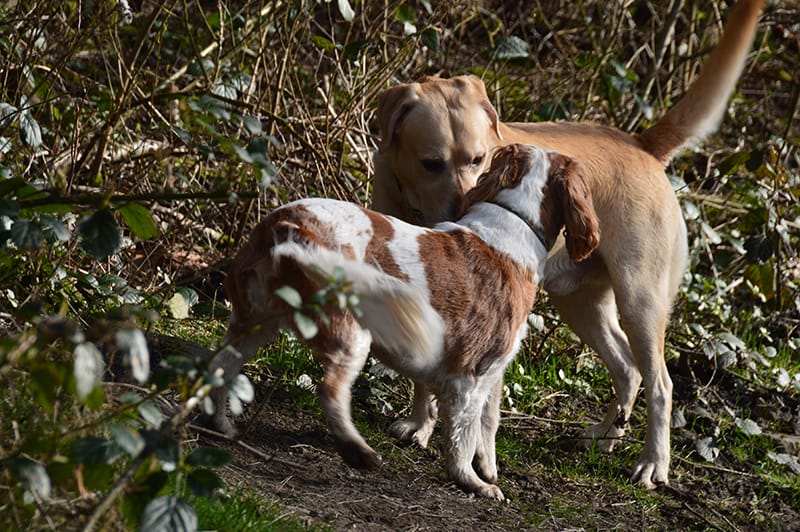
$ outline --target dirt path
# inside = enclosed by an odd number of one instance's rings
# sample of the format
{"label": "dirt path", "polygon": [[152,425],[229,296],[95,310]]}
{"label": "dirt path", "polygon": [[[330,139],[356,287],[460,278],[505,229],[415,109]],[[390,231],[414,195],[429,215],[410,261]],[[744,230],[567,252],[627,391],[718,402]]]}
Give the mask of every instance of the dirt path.
{"label": "dirt path", "polygon": [[[258,451],[254,452],[228,441],[220,444],[234,454],[234,460],[223,473],[230,485],[251,488],[277,501],[285,511],[313,525],[329,526],[335,530],[501,530],[638,529],[649,528],[742,530],[800,530],[800,514],[759,479],[718,468],[697,468],[679,459],[674,467],[678,477],[691,479],[653,492],[642,492],[622,482],[608,481],[607,472],[566,478],[547,465],[533,461],[530,465],[514,469],[502,463],[499,484],[509,499],[503,503],[468,496],[446,480],[441,460],[435,452],[397,446],[388,438],[373,444],[384,456],[384,464],[378,471],[364,472],[348,468],[338,456],[319,412],[300,409],[287,401],[268,404],[241,439]],[[530,434],[530,429],[503,425],[504,437],[554,442],[551,455],[566,461],[585,460],[586,451],[560,445],[560,437],[551,426]],[[628,472],[611,472],[623,476]]]}

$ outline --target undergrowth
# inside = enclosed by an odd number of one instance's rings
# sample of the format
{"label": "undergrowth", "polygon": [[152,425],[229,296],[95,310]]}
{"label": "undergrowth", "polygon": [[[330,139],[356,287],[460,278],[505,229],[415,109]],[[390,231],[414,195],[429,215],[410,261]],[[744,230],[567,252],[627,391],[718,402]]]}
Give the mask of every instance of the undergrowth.
{"label": "undergrowth", "polygon": [[[275,206],[300,197],[323,196],[369,203],[372,153],[377,146],[376,97],[385,87],[429,75],[475,74],[482,78],[501,117],[506,121],[593,120],[633,132],[647,127],[685,92],[714,42],[729,0],[644,3],[537,1],[523,7],[507,2],[318,2],[314,1],[152,2],[17,0],[0,5],[0,356],[0,526],[9,529],[221,526],[214,515],[242,510],[243,526],[304,527],[260,509],[265,498],[225,487],[226,453],[196,444],[192,424],[221,378],[208,372],[209,357],[222,345],[227,311],[222,281],[229,259],[257,220]],[[675,160],[667,169],[687,219],[691,259],[666,337],[668,365],[676,383],[672,441],[674,478],[679,485],[705,486],[719,471],[754,485],[767,502],[724,503],[726,511],[768,519],[776,500],[797,507],[800,471],[796,442],[800,412],[800,261],[797,44],[797,8],[792,2],[769,2],[750,58],[718,134]],[[541,317],[507,376],[498,449],[505,475],[527,468],[603,483],[632,496],[653,516],[661,495],[636,493],[625,481],[643,440],[644,402],[638,400],[628,436],[613,455],[563,450],[585,424],[598,419],[610,397],[610,379],[598,359],[569,332],[543,298],[533,310]],[[244,415],[258,415],[260,404],[242,407],[249,399],[268,400],[277,393],[320,416],[313,389],[321,370],[308,351],[286,335],[245,368],[247,377],[228,384]],[[371,361],[355,388],[359,427],[391,453],[385,430],[391,419],[407,414],[411,393],[409,382]],[[173,346],[164,336],[184,338]],[[576,522],[592,524],[576,511]]]}

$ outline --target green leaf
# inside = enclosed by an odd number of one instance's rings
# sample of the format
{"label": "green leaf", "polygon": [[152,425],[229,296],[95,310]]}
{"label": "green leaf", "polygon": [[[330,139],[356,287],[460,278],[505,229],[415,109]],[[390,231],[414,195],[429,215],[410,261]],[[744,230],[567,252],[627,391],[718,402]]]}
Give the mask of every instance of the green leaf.
{"label": "green leaf", "polygon": [[34,250],[40,248],[44,237],[44,233],[42,227],[37,223],[21,219],[16,219],[10,229],[10,237],[17,247],[24,250]]}
{"label": "green leaf", "polygon": [[150,357],[146,339],[143,332],[139,329],[129,329],[121,328],[115,332],[115,343],[119,349],[128,355],[128,359],[134,378],[140,383],[144,383],[148,379],[150,371]]}
{"label": "green leaf", "polygon": [[415,20],[415,14],[413,8],[406,4],[402,4],[395,10],[395,19],[403,23],[408,23],[413,24]]}
{"label": "green leaf", "polygon": [[32,148],[38,148],[42,143],[42,136],[40,127],[28,109],[21,112],[19,121],[20,133],[23,142]]}
{"label": "green leaf", "polygon": [[146,423],[157,428],[163,423],[163,415],[160,410],[153,401],[148,400],[138,405],[137,410]]}
{"label": "green leaf", "polygon": [[354,19],[355,13],[348,0],[337,0],[338,7],[339,11],[344,19],[348,22],[352,21]]}
{"label": "green leaf", "polygon": [[0,132],[6,129],[13,121],[18,113],[18,109],[14,106],[4,102],[0,102]]}
{"label": "green leaf", "polygon": [[180,456],[180,448],[178,442],[171,437],[161,438],[160,445],[154,449],[156,458],[161,461],[161,468],[163,471],[170,472],[176,470]]}
{"label": "green leaf", "polygon": [[242,115],[242,121],[245,127],[250,134],[255,135],[263,133],[263,127],[262,123],[260,119],[256,117],[248,115]]}
{"label": "green leaf", "polygon": [[301,334],[304,339],[309,339],[314,337],[318,332],[318,326],[312,319],[299,312],[294,312],[294,321],[299,333]]}
{"label": "green leaf", "polygon": [[[23,482],[27,490],[36,494],[37,498],[47,499],[50,497],[51,489],[51,481],[44,466],[27,458],[21,457],[16,457],[10,460],[10,464],[12,469],[15,473]],[[27,495],[26,502],[32,502],[36,499],[27,500],[31,496]]]}
{"label": "green leaf", "polygon": [[108,428],[111,435],[118,446],[131,456],[136,456],[145,449],[145,442],[139,432],[129,427],[113,423],[109,423]]}
{"label": "green leaf", "polygon": [[439,34],[437,30],[432,27],[428,27],[421,32],[420,37],[424,45],[433,52],[438,52],[440,43],[439,38]]}
{"label": "green leaf", "polygon": [[230,453],[222,449],[211,447],[198,447],[189,454],[186,459],[186,464],[191,466],[200,467],[221,467],[227,464],[231,461],[232,457]]}
{"label": "green leaf", "polygon": [[103,208],[81,221],[78,225],[78,231],[82,238],[80,245],[83,250],[95,259],[102,260],[108,257],[117,251],[121,245],[121,237],[119,228],[111,212]]}
{"label": "green leaf", "polygon": [[286,285],[275,290],[274,294],[282,299],[293,308],[297,309],[302,306],[302,299],[298,291],[291,287]]}
{"label": "green leaf", "polygon": [[69,240],[70,236],[70,231],[62,222],[53,216],[48,214],[43,214],[40,218],[43,223],[48,227],[49,227],[56,239],[61,242],[65,242]]}
{"label": "green leaf", "polygon": [[195,532],[198,527],[198,518],[193,508],[186,502],[173,496],[162,496],[152,500],[145,506],[140,524],[140,530],[144,532],[159,531],[182,532]]}
{"label": "green leaf", "polygon": [[224,487],[224,483],[216,473],[207,469],[198,469],[190,473],[187,477],[187,485],[194,495],[202,497],[209,497],[213,496],[215,490]]}
{"label": "green leaf", "polygon": [[114,441],[98,437],[86,437],[74,442],[71,449],[71,454],[74,459],[80,463],[94,465],[111,464],[123,454],[123,449]]}
{"label": "green leaf", "polygon": [[726,176],[731,175],[737,171],[740,166],[748,161],[750,157],[749,152],[737,152],[727,157],[719,163],[718,167],[717,167],[721,175]]}
{"label": "green leaf", "polygon": [[333,42],[326,38],[322,36],[312,36],[311,41],[320,48],[326,51],[334,50],[336,47]]}
{"label": "green leaf", "polygon": [[51,411],[57,395],[59,387],[63,384],[63,380],[57,368],[53,365],[49,365],[39,366],[31,369],[30,376],[30,388],[40,405],[48,411]]}
{"label": "green leaf", "polygon": [[708,462],[714,462],[719,454],[720,450],[716,443],[712,437],[699,438],[695,443],[695,447],[699,454]]}
{"label": "green leaf", "polygon": [[737,427],[746,435],[751,436],[760,435],[762,431],[760,427],[757,423],[750,419],[746,419],[736,418],[735,422]]}
{"label": "green leaf", "polygon": [[523,40],[515,36],[511,36],[504,38],[500,38],[494,52],[494,58],[500,60],[523,59],[528,58],[530,54],[529,49],[529,44]]}
{"label": "green leaf", "polygon": [[96,386],[100,385],[104,371],[104,361],[101,353],[93,343],[86,342],[76,345],[74,349],[74,361],[73,372],[76,384],[76,390],[78,397],[82,400],[86,399]]}
{"label": "green leaf", "polygon": [[159,234],[158,229],[150,211],[144,205],[134,202],[129,202],[122,206],[118,209],[129,229],[138,237],[143,240],[147,240],[155,237]]}
{"label": "green leaf", "polygon": [[190,309],[185,297],[180,293],[176,292],[167,302],[167,305],[173,318],[178,319],[187,319],[190,315]]}
{"label": "green leaf", "polygon": [[231,391],[240,399],[244,402],[251,402],[254,398],[254,389],[252,384],[245,374],[238,374],[231,384]]}

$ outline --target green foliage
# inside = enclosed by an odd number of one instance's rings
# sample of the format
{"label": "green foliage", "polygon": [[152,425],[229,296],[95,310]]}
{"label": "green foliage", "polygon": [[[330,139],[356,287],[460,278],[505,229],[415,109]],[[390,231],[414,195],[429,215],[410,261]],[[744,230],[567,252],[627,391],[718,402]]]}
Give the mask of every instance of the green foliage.
{"label": "green foliage", "polygon": [[[222,491],[222,454],[186,442],[186,422],[221,378],[206,373],[208,361],[172,351],[155,363],[148,327],[213,345],[223,336],[223,321],[226,316],[218,281],[211,281],[255,221],[272,207],[300,197],[325,196],[365,203],[369,200],[370,154],[376,147],[375,97],[389,84],[431,74],[479,74],[503,120],[591,120],[634,132],[648,126],[682,95],[712,43],[724,2],[676,2],[677,12],[657,3],[550,2],[523,10],[503,2],[215,2],[190,5],[156,0],[127,11],[124,2],[33,1],[0,4],[0,382],[7,391],[0,402],[0,460],[4,477],[2,526],[22,528],[93,522],[99,526],[238,527],[209,515],[243,509],[242,526],[262,527],[261,498],[205,499]],[[668,167],[688,224],[691,261],[670,325],[667,348],[672,373],[691,382],[690,392],[676,398],[673,447],[681,458],[704,466],[733,461],[780,489],[797,489],[797,462],[775,435],[793,433],[789,411],[800,392],[798,349],[800,217],[795,79],[796,45],[791,36],[793,9],[769,9],[753,56],[720,130],[701,150],[677,159]],[[542,415],[574,425],[597,413],[610,398],[608,374],[542,301],[536,310],[544,319],[508,373],[503,406],[515,416]],[[248,367],[257,385],[274,378],[301,404],[311,404],[319,367],[296,339],[287,336]],[[359,382],[356,398],[385,417],[404,413],[412,394],[407,381],[375,362]],[[302,336],[313,337],[328,305],[351,309],[355,302],[344,279],[332,274],[329,286],[305,302],[289,289],[280,289]],[[564,464],[545,437],[528,444],[500,435],[501,457],[517,464],[548,464],[568,476],[586,476],[577,463]],[[616,481],[641,449],[636,441],[624,446],[616,462],[590,453],[589,471]],[[253,386],[242,376],[232,380],[230,394],[235,411],[254,396]],[[759,406],[752,388],[771,395],[775,416]],[[81,501],[59,514],[61,500]],[[123,386],[109,377],[131,374]],[[633,421],[640,426],[645,413],[637,408]]]}

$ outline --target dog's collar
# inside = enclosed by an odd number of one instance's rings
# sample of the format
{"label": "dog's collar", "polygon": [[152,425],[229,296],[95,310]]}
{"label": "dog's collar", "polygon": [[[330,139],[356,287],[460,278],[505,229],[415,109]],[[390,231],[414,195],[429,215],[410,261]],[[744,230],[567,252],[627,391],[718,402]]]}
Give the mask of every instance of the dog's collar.
{"label": "dog's collar", "polygon": [[496,201],[485,201],[485,202],[501,208],[511,213],[516,216],[525,223],[525,225],[529,228],[544,247],[549,252],[553,246],[553,242],[546,238],[542,229],[531,223],[527,218],[508,206]]}

